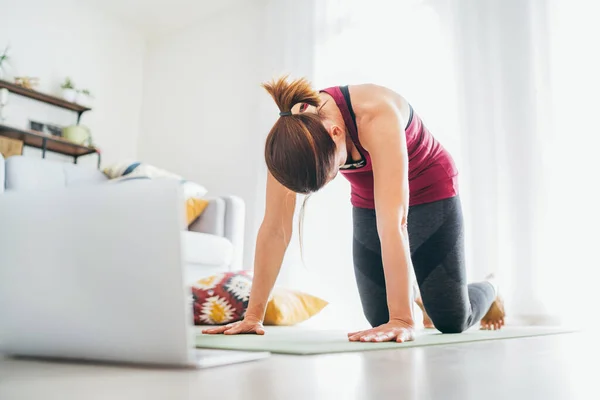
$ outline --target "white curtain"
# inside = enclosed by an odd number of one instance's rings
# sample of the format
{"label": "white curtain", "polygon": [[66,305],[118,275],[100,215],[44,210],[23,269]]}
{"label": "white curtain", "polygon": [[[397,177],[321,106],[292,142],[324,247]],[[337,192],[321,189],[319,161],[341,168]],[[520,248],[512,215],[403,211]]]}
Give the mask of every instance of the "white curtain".
{"label": "white curtain", "polygon": [[[467,269],[470,280],[477,280],[492,272],[498,276],[506,299],[510,321],[527,323],[580,322],[592,306],[589,299],[597,283],[600,261],[592,254],[598,234],[597,179],[593,174],[600,129],[597,117],[600,91],[598,46],[592,41],[600,35],[593,13],[594,2],[582,0],[387,0],[357,1],[327,0],[316,2],[316,22],[314,82],[317,87],[372,82],[392,87],[408,99],[433,133],[452,154],[458,164],[466,230]],[[308,201],[305,223],[305,260],[308,270],[326,287],[331,298],[346,311],[344,318],[363,323],[352,270],[351,233],[351,213],[348,183],[340,178]]]}
{"label": "white curtain", "polygon": [[598,49],[585,44],[600,32],[592,18],[594,6],[592,1],[540,0],[496,0],[484,2],[464,0],[456,0],[443,4],[452,24],[451,34],[456,50],[457,81],[460,86],[461,126],[468,204],[472,269],[484,274],[490,269],[498,274],[506,296],[508,310],[513,321],[527,323],[581,323],[586,312],[591,311],[589,297],[597,281],[599,262],[593,258],[591,247],[598,221],[594,203],[598,190],[593,187],[592,164],[594,147],[598,145],[599,123],[592,118],[599,103],[592,94],[598,87]]}

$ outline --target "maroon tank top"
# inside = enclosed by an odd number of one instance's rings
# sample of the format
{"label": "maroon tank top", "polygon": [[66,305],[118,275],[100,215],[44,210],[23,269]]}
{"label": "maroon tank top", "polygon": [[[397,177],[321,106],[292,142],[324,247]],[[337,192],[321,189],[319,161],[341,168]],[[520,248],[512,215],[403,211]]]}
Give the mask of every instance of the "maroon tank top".
{"label": "maroon tank top", "polygon": [[[421,119],[413,111],[411,106],[411,116],[405,129],[409,163],[408,175],[410,195],[409,206],[432,202],[456,196],[458,192],[458,171],[450,154],[433,136],[424,125]],[[343,167],[339,171],[351,183],[351,202],[354,207],[375,209],[373,175],[370,155],[360,144],[354,112],[352,108],[351,101],[347,86],[337,86],[321,90],[333,97],[341,113],[352,140],[362,156],[362,160]]]}

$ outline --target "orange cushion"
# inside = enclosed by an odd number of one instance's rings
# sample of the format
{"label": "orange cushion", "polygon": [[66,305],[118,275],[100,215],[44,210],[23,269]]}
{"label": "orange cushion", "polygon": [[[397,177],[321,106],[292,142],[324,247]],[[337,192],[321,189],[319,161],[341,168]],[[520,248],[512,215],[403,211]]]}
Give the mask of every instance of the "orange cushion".
{"label": "orange cushion", "polygon": [[294,325],[307,320],[320,312],[324,307],[328,305],[328,302],[318,297],[298,291],[282,288],[275,288],[273,291],[268,303],[264,320],[264,325]]}

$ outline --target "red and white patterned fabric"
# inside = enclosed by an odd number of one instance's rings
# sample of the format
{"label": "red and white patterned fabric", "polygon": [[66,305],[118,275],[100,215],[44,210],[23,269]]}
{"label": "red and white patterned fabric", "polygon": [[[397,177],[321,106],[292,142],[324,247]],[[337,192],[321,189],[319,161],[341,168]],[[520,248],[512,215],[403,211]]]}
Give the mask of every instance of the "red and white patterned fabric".
{"label": "red and white patterned fabric", "polygon": [[219,325],[234,322],[243,319],[248,304],[252,282],[252,274],[248,271],[239,271],[223,273],[211,276],[198,281],[192,286],[194,321],[195,325]]}

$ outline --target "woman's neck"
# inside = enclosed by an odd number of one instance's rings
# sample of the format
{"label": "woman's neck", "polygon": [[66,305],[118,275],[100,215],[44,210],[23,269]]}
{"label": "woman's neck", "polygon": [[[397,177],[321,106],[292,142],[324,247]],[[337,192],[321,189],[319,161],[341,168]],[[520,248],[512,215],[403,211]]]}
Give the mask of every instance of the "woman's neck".
{"label": "woman's neck", "polygon": [[349,132],[347,130],[346,133],[346,143],[347,157],[347,161],[348,163],[353,162],[357,162],[362,160],[362,156],[360,152],[354,142]]}
{"label": "woman's neck", "polygon": [[319,107],[319,114],[322,119],[327,119],[331,121],[336,125],[346,130],[345,123],[342,115],[334,99],[328,94],[322,91],[320,94],[321,101],[321,105]]}

